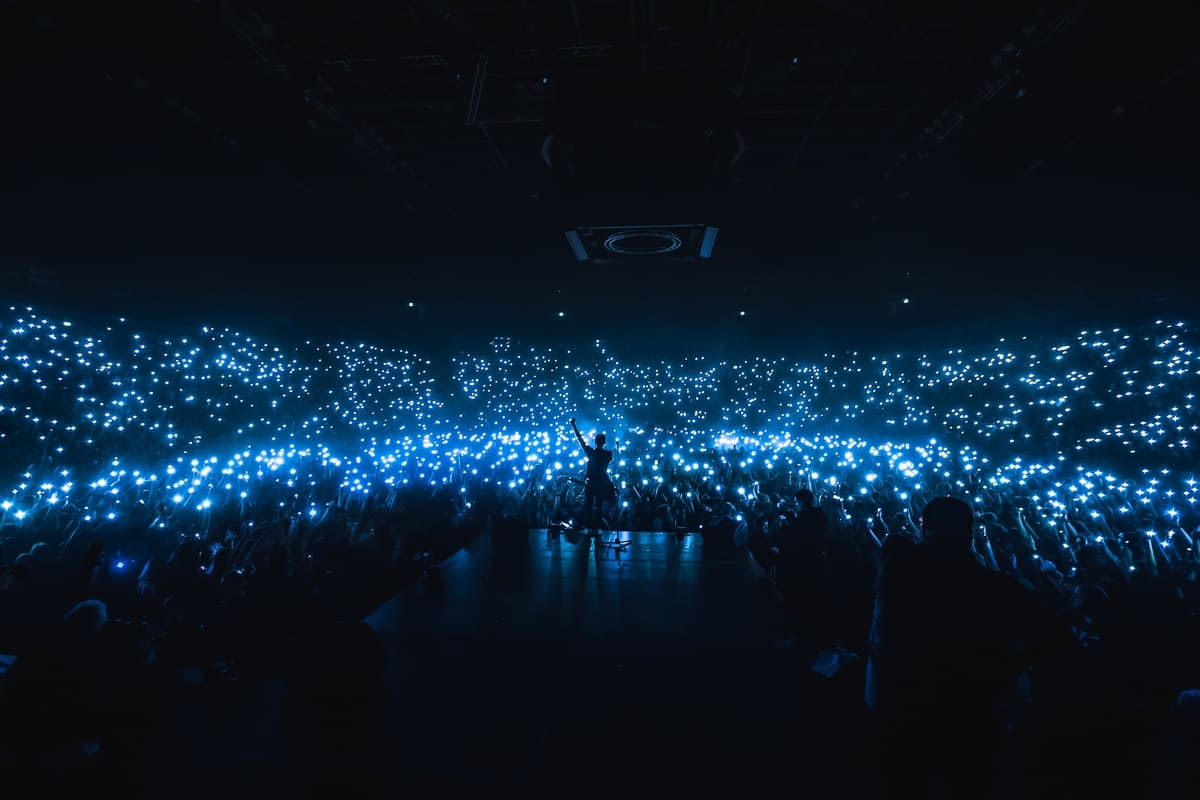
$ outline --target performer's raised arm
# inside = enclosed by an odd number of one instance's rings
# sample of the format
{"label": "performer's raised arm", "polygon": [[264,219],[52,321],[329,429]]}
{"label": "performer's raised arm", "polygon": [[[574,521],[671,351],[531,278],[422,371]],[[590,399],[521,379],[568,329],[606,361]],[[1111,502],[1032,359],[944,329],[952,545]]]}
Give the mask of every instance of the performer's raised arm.
{"label": "performer's raised arm", "polygon": [[576,424],[576,419],[572,417],[569,422],[576,437],[581,447],[586,455],[587,449],[585,441]]}

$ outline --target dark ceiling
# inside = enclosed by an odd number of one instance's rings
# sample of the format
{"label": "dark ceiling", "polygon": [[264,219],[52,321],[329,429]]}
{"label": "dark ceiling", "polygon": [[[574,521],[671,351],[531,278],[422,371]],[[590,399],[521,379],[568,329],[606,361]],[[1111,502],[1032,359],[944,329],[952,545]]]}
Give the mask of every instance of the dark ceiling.
{"label": "dark ceiling", "polygon": [[[945,314],[946,303],[978,313],[1044,312],[1079,303],[1129,305],[1195,293],[1184,269],[1195,264],[1197,51],[1173,7],[1070,2],[907,3],[860,0],[465,0],[165,0],[122,4],[8,0],[2,11],[6,58],[3,283],[15,292],[85,293],[111,304],[253,309],[268,298],[273,315],[291,324],[327,313],[331,321],[451,328],[524,319],[603,330],[605,317],[795,328],[795,314],[862,325],[886,319],[905,296],[923,317]],[[722,230],[711,261],[646,260],[592,268],[577,263],[562,234],[572,225],[704,223]]]}

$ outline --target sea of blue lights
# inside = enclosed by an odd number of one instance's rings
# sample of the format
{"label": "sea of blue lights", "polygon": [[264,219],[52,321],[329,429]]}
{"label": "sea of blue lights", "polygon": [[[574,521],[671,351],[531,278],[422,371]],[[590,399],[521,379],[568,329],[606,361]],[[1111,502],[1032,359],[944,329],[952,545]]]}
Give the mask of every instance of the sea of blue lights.
{"label": "sea of blue lights", "polygon": [[1162,319],[1129,329],[1084,330],[1058,340],[1000,335],[992,346],[912,352],[838,352],[806,360],[779,356],[717,361],[700,356],[648,363],[615,355],[601,342],[585,348],[532,347],[497,338],[478,352],[445,357],[361,343],[275,343],[221,326],[201,327],[185,337],[154,333],[122,319],[99,325],[45,317],[32,308],[12,306],[0,318],[0,472],[3,524],[57,526],[178,525],[190,513],[199,528],[216,512],[261,516],[265,507],[310,518],[409,488],[452,489],[467,506],[484,485],[518,501],[551,491],[562,478],[582,476],[584,461],[565,420],[577,416],[586,436],[603,430],[617,450],[612,472],[625,504],[648,493],[691,499],[700,493],[747,509],[764,487],[811,485],[839,495],[847,515],[858,512],[855,499],[910,505],[935,493],[955,493],[973,500],[981,514],[1015,501],[1051,530],[1077,520],[1108,536],[1144,535],[1156,546],[1192,545],[1197,526],[1195,395],[1200,376],[1195,325]]}

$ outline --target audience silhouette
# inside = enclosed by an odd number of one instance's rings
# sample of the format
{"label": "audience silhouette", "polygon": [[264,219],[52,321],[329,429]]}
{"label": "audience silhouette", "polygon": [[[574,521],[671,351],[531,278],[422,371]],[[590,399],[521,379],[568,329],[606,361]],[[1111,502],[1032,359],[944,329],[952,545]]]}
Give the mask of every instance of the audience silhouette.
{"label": "audience silhouette", "polygon": [[814,493],[809,488],[802,488],[795,492],[796,510],[794,517],[782,526],[776,539],[775,551],[777,584],[788,606],[792,621],[798,631],[808,637],[824,639],[828,631],[824,623],[827,618],[825,554],[829,532],[829,522],[826,513],[816,506]]}
{"label": "audience silhouette", "polygon": [[973,510],[963,499],[938,496],[925,505],[920,521],[922,538],[917,542],[901,534],[890,534],[884,542],[869,644],[865,699],[878,724],[884,785],[890,795],[908,797],[989,797],[998,791],[993,760],[1002,750],[1018,697],[1019,677],[1065,635],[1015,578],[981,565],[973,552]]}

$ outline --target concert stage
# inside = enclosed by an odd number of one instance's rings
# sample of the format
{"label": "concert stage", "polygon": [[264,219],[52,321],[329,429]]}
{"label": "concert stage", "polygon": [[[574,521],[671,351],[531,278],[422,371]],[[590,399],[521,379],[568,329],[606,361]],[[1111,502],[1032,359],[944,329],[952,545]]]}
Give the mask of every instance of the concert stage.
{"label": "concert stage", "polygon": [[837,730],[853,728],[860,686],[835,690],[835,682],[809,671],[805,657],[779,643],[789,633],[758,569],[745,548],[706,549],[701,535],[607,531],[596,537],[534,530],[483,536],[442,563],[436,571],[381,606],[365,620],[383,641],[387,655],[389,769],[396,778],[457,785],[510,783],[530,787],[546,781],[632,781],[637,776],[700,784],[721,775],[752,783],[762,759],[825,771],[841,755],[862,756]]}

